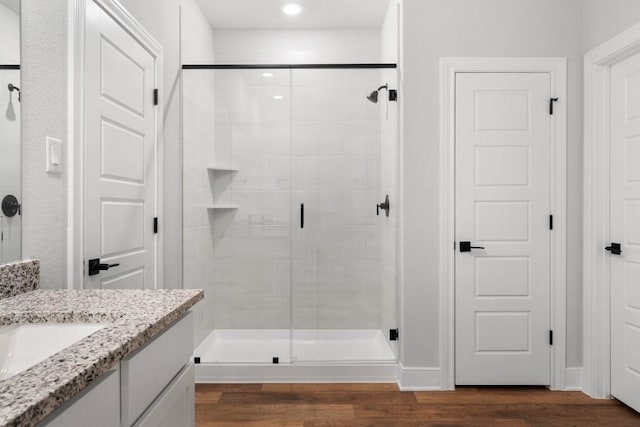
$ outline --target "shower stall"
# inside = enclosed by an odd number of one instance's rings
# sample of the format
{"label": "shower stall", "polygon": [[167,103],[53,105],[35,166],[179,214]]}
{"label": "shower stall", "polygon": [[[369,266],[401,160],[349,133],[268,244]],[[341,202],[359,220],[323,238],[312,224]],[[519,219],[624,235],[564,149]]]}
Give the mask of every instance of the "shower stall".
{"label": "shower stall", "polygon": [[[197,307],[195,355],[198,381],[249,380],[233,373],[233,367],[244,373],[251,366],[263,369],[254,380],[274,379],[272,369],[282,372],[289,367],[344,366],[344,373],[357,381],[357,366],[365,368],[362,379],[382,378],[396,366],[398,351],[398,305],[396,271],[398,180],[398,127],[397,78],[395,64],[324,64],[314,65],[184,65],[182,74],[183,136],[183,283],[185,288],[205,288],[205,301]],[[297,370],[296,380],[313,379]]]}

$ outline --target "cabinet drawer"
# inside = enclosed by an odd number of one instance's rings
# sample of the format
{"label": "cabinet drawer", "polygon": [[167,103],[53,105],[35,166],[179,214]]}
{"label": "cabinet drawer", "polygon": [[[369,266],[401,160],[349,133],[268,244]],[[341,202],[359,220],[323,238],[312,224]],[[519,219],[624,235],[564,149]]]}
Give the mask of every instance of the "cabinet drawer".
{"label": "cabinet drawer", "polygon": [[130,426],[136,421],[187,363],[191,357],[193,344],[193,325],[192,314],[188,313],[145,346],[121,361],[121,408],[122,426],[126,427]]}
{"label": "cabinet drawer", "polygon": [[134,427],[193,427],[195,424],[195,404],[194,400],[195,386],[194,382],[195,380],[193,363],[189,363],[172,382],[138,421]]}
{"label": "cabinet drawer", "polygon": [[104,375],[77,396],[58,409],[38,425],[42,427],[83,427],[87,426],[102,427],[116,427],[120,425],[120,388],[119,373],[117,368]]}

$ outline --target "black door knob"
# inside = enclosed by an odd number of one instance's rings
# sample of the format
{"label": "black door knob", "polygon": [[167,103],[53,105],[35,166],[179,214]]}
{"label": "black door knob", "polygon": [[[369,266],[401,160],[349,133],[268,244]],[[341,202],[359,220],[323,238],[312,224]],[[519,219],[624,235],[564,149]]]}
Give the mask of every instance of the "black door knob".
{"label": "black door knob", "polygon": [[109,264],[101,263],[99,258],[95,258],[97,259],[90,259],[89,262],[88,275],[91,276],[96,275],[100,273],[100,271],[105,271],[110,269],[110,268],[119,266],[121,264],[115,263],[117,264]]}
{"label": "black door knob", "polygon": [[472,249],[485,249],[485,247],[477,246],[471,246],[471,242],[467,241],[461,241],[460,244],[460,252],[471,252]]}
{"label": "black door knob", "polygon": [[611,245],[604,248],[608,251],[612,254],[615,255],[621,255],[622,251],[621,248],[621,244],[617,243],[611,243]]}

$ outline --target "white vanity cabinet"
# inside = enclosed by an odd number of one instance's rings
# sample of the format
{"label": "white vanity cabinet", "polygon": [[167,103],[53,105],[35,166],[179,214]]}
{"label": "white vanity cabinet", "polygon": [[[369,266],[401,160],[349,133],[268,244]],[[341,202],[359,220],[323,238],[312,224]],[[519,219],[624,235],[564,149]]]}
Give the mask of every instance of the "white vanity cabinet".
{"label": "white vanity cabinet", "polygon": [[45,419],[40,425],[50,427],[83,427],[89,425],[99,427],[129,427],[133,426],[156,427],[186,427],[195,425],[194,390],[194,369],[191,360],[193,341],[193,322],[191,313],[188,313],[135,352],[122,359],[117,367],[102,377],[93,385]]}

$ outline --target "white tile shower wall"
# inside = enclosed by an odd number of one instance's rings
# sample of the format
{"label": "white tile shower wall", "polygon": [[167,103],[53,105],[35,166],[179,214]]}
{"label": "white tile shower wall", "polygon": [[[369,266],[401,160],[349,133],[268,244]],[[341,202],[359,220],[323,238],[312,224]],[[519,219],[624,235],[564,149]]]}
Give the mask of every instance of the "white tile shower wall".
{"label": "white tile shower wall", "polygon": [[[207,207],[213,204],[215,200],[214,195],[219,183],[214,172],[207,170],[208,165],[220,162],[216,156],[215,96],[215,73],[207,71],[185,71],[183,75],[183,208],[183,287],[188,288],[203,288],[205,292],[205,300],[195,308],[194,335],[194,346],[198,345],[211,331],[214,327],[213,305],[215,284],[214,280],[216,272],[212,269],[212,261],[215,256],[216,248],[210,213]],[[195,4],[181,6],[182,30],[182,63],[214,63],[213,38],[212,31],[202,13]]]}

